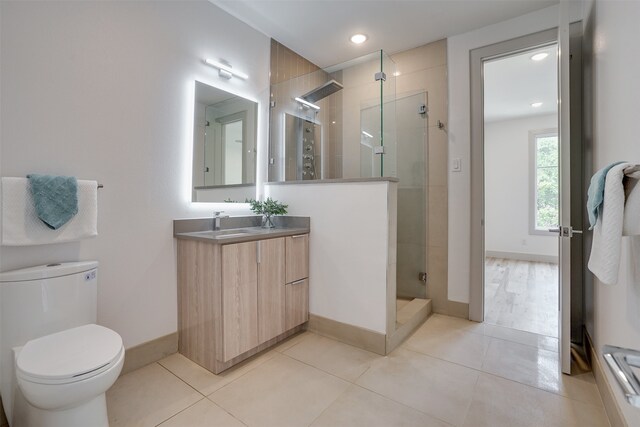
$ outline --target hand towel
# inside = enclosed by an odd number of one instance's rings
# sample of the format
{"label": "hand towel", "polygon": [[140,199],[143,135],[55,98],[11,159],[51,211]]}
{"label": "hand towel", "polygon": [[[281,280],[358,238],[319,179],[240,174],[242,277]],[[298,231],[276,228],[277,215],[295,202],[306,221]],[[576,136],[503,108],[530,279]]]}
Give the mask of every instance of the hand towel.
{"label": "hand towel", "polygon": [[605,185],[607,174],[611,168],[623,162],[615,162],[606,166],[598,171],[592,176],[588,190],[587,208],[590,226],[588,230],[592,230],[595,227],[597,219],[600,216],[604,199]]}
{"label": "hand towel", "polygon": [[64,225],[56,230],[50,229],[38,218],[33,200],[30,193],[28,178],[3,177],[1,181],[2,185],[1,203],[2,219],[2,245],[9,246],[20,246],[46,244],[80,240],[86,238],[97,236],[97,181],[90,181],[78,180],[78,213]]}
{"label": "hand towel", "polygon": [[588,267],[604,284],[613,284],[617,283],[620,260],[624,216],[625,194],[623,183],[624,169],[632,165],[628,163],[621,163],[612,167],[607,174],[604,189],[604,195],[601,213],[598,217],[594,229],[592,247]]}
{"label": "hand towel", "polygon": [[77,181],[75,177],[55,176],[47,175],[29,174],[27,176],[37,215],[48,227],[55,230],[67,223],[78,211],[77,188]]}

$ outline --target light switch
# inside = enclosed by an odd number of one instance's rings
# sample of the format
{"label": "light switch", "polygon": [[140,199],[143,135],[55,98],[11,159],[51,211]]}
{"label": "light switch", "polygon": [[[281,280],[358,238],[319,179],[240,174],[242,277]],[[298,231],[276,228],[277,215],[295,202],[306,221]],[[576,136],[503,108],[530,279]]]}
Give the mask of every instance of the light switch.
{"label": "light switch", "polygon": [[461,159],[459,158],[453,158],[452,161],[452,172],[460,172],[462,168],[461,167]]}

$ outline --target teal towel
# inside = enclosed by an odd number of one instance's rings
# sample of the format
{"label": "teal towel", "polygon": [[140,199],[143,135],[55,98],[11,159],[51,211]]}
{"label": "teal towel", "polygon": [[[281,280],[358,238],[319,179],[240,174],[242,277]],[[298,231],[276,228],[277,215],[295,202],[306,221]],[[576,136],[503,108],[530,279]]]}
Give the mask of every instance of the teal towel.
{"label": "teal towel", "polygon": [[55,176],[31,174],[26,176],[29,180],[31,192],[38,217],[50,228],[55,230],[61,227],[69,221],[78,211],[77,188],[77,181],[75,177]]}
{"label": "teal towel", "polygon": [[606,177],[607,174],[611,168],[623,162],[619,161],[611,164],[601,169],[594,174],[591,179],[588,191],[587,209],[588,213],[590,226],[589,230],[593,229],[597,221],[598,216],[600,216],[604,199],[604,192]]}

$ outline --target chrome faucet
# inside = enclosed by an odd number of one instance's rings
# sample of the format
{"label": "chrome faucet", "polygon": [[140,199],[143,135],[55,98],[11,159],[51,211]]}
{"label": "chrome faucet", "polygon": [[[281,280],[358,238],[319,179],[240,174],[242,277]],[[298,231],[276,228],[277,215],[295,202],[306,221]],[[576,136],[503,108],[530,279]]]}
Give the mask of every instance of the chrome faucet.
{"label": "chrome faucet", "polygon": [[223,215],[221,214],[225,212],[223,211],[214,211],[213,220],[213,231],[217,231],[220,230],[221,224],[221,218],[225,218],[230,216],[228,215]]}

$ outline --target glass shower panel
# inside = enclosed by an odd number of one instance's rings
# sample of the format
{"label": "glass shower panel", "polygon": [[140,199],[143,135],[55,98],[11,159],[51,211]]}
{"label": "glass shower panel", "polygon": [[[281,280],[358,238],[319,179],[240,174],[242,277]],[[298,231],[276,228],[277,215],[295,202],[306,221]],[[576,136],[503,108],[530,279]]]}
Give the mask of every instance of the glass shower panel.
{"label": "glass shower panel", "polygon": [[381,172],[380,176],[393,177],[398,177],[397,140],[398,140],[396,94],[396,65],[392,59],[385,53],[381,50],[381,71],[385,74],[385,79],[381,81],[381,92],[380,97],[382,101],[381,116],[380,120],[381,124],[381,144],[384,148],[384,154],[381,161]]}
{"label": "glass shower panel", "polygon": [[375,84],[374,88],[378,93],[367,102],[362,102],[360,110],[360,177],[397,177],[396,111],[395,100],[396,92],[395,85],[396,79],[395,64],[384,52],[379,51],[378,66],[375,76]]}
{"label": "glass shower panel", "polygon": [[382,176],[382,155],[374,153],[379,149],[381,140],[380,123],[380,113],[381,109],[379,105],[362,109],[360,113],[360,125],[361,129],[360,136],[360,177],[366,178]]}
{"label": "glass shower panel", "polygon": [[398,226],[397,231],[397,296],[403,298],[426,298],[426,285],[421,275],[427,271],[427,195],[428,118],[421,108],[427,106],[427,93],[424,92],[399,98],[395,102],[396,113],[397,151],[398,202],[397,209]]}

